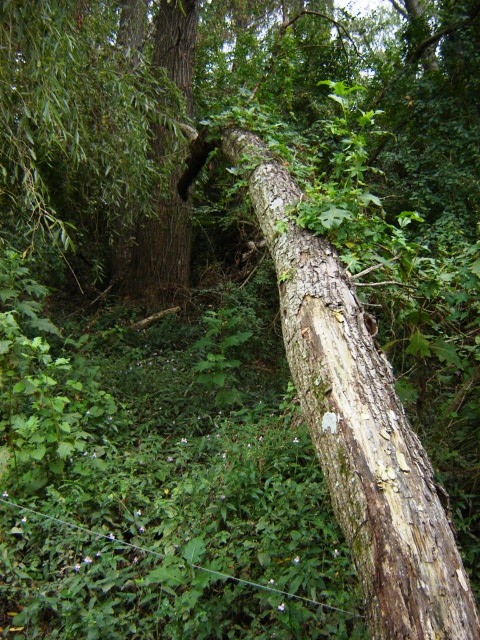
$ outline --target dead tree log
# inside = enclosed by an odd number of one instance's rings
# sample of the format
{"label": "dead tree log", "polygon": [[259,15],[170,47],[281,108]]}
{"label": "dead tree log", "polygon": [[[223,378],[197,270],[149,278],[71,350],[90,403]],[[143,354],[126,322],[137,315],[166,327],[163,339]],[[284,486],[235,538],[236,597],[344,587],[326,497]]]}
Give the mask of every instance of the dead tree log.
{"label": "dead tree log", "polygon": [[[222,146],[225,156],[236,166],[255,166],[249,178],[250,196],[274,262],[279,282],[284,341],[291,372],[301,400],[301,406],[328,482],[336,516],[350,545],[364,594],[366,612],[372,640],[477,640],[480,636],[480,624],[475,602],[450,525],[436,489],[433,471],[422,445],[410,426],[395,391],[391,367],[369,332],[362,307],[334,249],[325,239],[313,236],[295,225],[286,214],[286,208],[299,200],[301,192],[285,169],[273,159],[259,138],[243,130],[229,129],[223,132]],[[279,221],[286,232],[279,232]]]}

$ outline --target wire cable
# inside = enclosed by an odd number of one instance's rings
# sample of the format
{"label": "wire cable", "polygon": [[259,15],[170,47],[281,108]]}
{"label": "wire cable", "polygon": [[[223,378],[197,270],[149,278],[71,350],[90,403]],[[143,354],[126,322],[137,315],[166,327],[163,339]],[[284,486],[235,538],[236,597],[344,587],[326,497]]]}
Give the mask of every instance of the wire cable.
{"label": "wire cable", "polygon": [[[204,572],[215,576],[219,579],[228,580],[279,595],[282,595],[289,599],[295,599],[311,605],[318,606],[324,609],[349,615],[356,618],[365,618],[363,615],[311,599],[258,583],[244,579],[199,565],[185,560],[186,564],[195,570]],[[123,547],[154,556],[162,560],[166,559],[165,555],[153,550],[115,538],[112,533],[106,534],[93,531],[83,526],[73,523],[65,521],[57,517],[45,514],[30,507],[23,506],[9,500],[4,497],[0,497],[0,502],[24,512],[28,512],[44,519],[49,520],[57,524],[86,533],[87,535],[113,542]]]}

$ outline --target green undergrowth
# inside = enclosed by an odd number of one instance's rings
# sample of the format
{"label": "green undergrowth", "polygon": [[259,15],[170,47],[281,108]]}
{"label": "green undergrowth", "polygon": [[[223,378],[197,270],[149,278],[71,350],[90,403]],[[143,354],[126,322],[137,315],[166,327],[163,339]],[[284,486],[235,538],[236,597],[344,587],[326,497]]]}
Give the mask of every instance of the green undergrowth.
{"label": "green undergrowth", "polygon": [[[83,474],[47,488],[43,497],[19,498],[12,491],[8,499],[28,506],[58,520],[47,520],[33,513],[2,505],[4,530],[1,548],[4,577],[1,594],[3,609],[19,613],[11,622],[29,638],[272,638],[365,638],[362,619],[321,606],[325,604],[359,613],[359,596],[349,552],[333,519],[322,477],[304,426],[292,424],[287,415],[258,416],[244,413],[226,418],[219,416],[203,423],[205,435],[192,435],[185,427],[182,438],[142,431],[118,438],[105,448],[103,470],[95,466],[95,449],[81,456]],[[70,527],[63,523],[77,524],[102,534],[101,538]],[[273,590],[284,591],[322,603],[314,604],[294,599]],[[226,579],[233,575],[243,582]]]}
{"label": "green undergrowth", "polygon": [[[268,323],[247,305],[238,303],[235,313],[227,295],[224,307],[200,309],[194,321],[171,315],[142,333],[128,328],[136,313],[117,305],[90,316],[65,314],[61,333],[51,325],[37,326],[45,291],[35,288],[17,255],[3,258],[2,362],[2,395],[11,400],[2,422],[0,565],[0,626],[3,634],[29,638],[93,639],[142,638],[366,638],[359,589],[349,552],[333,516],[324,481],[305,426],[301,423],[281,351],[275,348]],[[30,431],[25,426],[34,415],[40,416]]]}

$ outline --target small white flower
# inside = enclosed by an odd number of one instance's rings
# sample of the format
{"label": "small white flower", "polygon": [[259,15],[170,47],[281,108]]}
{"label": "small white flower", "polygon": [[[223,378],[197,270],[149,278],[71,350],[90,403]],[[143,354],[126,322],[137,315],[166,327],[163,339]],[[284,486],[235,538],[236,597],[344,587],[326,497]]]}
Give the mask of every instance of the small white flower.
{"label": "small white flower", "polygon": [[300,562],[300,558],[298,555],[294,558],[293,562],[294,564],[298,564]]}
{"label": "small white flower", "polygon": [[136,564],[138,563],[138,558],[136,555],[133,559],[133,563]]}
{"label": "small white flower", "polygon": [[92,558],[89,556],[85,556],[85,558],[83,560],[84,563],[87,564],[87,565],[92,563]]}
{"label": "small white flower", "polygon": [[142,512],[139,508],[136,512],[136,513],[137,516],[141,516],[142,514]]}
{"label": "small white flower", "polygon": [[226,497],[223,493],[220,497],[220,501],[221,499],[222,501],[226,499]]}
{"label": "small white flower", "polygon": [[222,453],[222,459],[226,459],[226,453],[224,453],[226,452]]}
{"label": "small white flower", "polygon": [[78,563],[76,564],[75,564],[73,568],[75,572],[76,572],[80,571],[81,567],[82,566]]}
{"label": "small white flower", "polygon": [[334,549],[333,554],[334,557],[338,557],[340,554],[341,553],[337,550],[339,549]]}
{"label": "small white flower", "polygon": [[259,436],[258,438],[259,442],[262,442],[263,440],[263,436]]}
{"label": "small white flower", "polygon": [[167,458],[167,462],[169,462],[169,463],[173,462],[173,457],[169,456]]}
{"label": "small white flower", "polygon": [[110,540],[114,540],[115,539],[115,535],[114,537],[113,533],[109,533],[108,536],[108,537]]}
{"label": "small white flower", "polygon": [[269,584],[273,585],[274,583],[275,585],[275,581],[273,578],[269,580]]}
{"label": "small white flower", "polygon": [[298,436],[297,438],[296,436],[293,440],[294,445],[295,444],[298,444],[299,442]]}
{"label": "small white flower", "polygon": [[251,444],[249,442],[247,445],[247,448],[251,448]]}
{"label": "small white flower", "polygon": [[282,612],[285,610],[285,604],[283,603],[278,606],[278,610]]}
{"label": "small white flower", "polygon": [[181,441],[182,444],[186,444],[187,443],[187,439],[186,438],[182,438]]}
{"label": "small white flower", "polygon": [[7,491],[4,491],[2,495],[4,498],[8,498],[8,494],[9,495]]}
{"label": "small white flower", "polygon": [[101,555],[101,551],[97,551],[96,556],[96,557],[100,557]]}
{"label": "small white flower", "polygon": [[96,452],[95,451],[92,455],[92,458],[96,458],[97,456]]}
{"label": "small white flower", "polygon": [[27,522],[27,517],[24,516],[21,520],[22,524],[23,523]]}
{"label": "small white flower", "polygon": [[139,528],[139,532],[142,533],[146,532],[145,531],[145,527],[144,526],[140,526]]}

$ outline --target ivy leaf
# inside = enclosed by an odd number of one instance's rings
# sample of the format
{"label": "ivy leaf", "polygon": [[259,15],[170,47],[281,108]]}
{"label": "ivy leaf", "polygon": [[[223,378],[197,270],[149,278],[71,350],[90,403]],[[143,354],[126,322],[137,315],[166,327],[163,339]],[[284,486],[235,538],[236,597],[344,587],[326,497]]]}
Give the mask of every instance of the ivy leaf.
{"label": "ivy leaf", "polygon": [[414,356],[418,354],[422,356],[431,356],[430,344],[426,337],[418,330],[413,333],[411,337],[410,342],[405,352]]}

